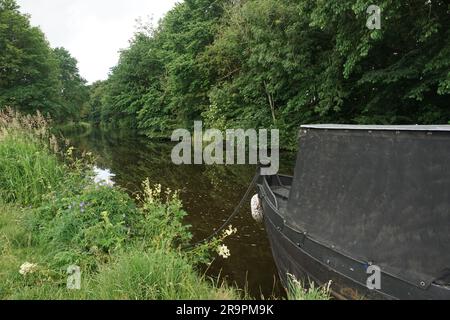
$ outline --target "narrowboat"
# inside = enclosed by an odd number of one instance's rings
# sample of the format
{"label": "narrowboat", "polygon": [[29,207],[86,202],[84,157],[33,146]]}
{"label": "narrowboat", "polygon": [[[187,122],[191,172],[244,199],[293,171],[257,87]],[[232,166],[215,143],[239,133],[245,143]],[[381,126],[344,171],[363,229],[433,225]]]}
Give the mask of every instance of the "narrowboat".
{"label": "narrowboat", "polygon": [[[332,294],[339,299],[366,299],[445,300],[450,299],[450,126],[364,126],[342,125],[309,125],[301,127],[297,160],[293,177],[280,175],[260,177],[257,184],[259,199],[264,216],[264,221],[273,254],[283,285],[287,288],[289,274],[305,281],[309,280],[321,285],[331,282]],[[379,272],[379,285],[375,287],[368,285],[374,270]]]}

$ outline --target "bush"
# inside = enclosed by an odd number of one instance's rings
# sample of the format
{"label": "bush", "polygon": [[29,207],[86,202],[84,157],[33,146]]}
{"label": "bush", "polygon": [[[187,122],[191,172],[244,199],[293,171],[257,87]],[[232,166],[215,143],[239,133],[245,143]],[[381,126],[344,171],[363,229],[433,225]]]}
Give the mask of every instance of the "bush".
{"label": "bush", "polygon": [[63,267],[75,263],[89,269],[96,269],[96,261],[106,261],[109,255],[122,248],[129,242],[130,238],[132,216],[137,214],[137,209],[131,198],[125,193],[118,190],[104,186],[98,186],[90,183],[78,193],[71,190],[64,193],[52,193],[48,195],[46,203],[40,207],[33,210],[33,215],[28,221],[28,226],[34,235],[34,239],[40,244],[45,244],[48,248],[52,263],[57,267]]}

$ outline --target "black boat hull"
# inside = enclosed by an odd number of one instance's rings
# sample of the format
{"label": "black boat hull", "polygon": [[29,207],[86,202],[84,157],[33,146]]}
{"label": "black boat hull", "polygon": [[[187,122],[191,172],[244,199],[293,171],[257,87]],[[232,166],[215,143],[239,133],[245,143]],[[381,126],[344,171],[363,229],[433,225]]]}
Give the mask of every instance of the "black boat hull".
{"label": "black boat hull", "polygon": [[288,277],[292,274],[295,278],[305,281],[313,281],[319,285],[325,285],[331,281],[332,294],[338,299],[349,300],[373,299],[377,300],[386,299],[393,300],[397,299],[406,300],[450,300],[450,287],[433,284],[422,288],[386,273],[381,273],[382,283],[382,290],[370,290],[367,285],[367,280],[370,275],[367,273],[368,263],[364,261],[359,261],[343,254],[331,247],[320,243],[310,238],[308,234],[301,233],[289,227],[279,210],[280,202],[286,201],[272,192],[272,186],[279,186],[281,181],[287,183],[293,178],[282,176],[263,177],[258,185],[259,193],[262,203],[264,214],[266,230],[269,238],[274,259],[279,271],[280,277],[285,288],[288,288]]}

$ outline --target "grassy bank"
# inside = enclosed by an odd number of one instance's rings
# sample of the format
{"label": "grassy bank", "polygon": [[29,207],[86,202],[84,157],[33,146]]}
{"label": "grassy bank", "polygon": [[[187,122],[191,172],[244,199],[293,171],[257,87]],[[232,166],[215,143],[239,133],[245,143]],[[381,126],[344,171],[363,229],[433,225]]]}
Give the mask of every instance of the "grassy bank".
{"label": "grassy bank", "polygon": [[[191,238],[188,227],[181,223],[185,214],[176,194],[145,183],[143,193],[136,202],[120,189],[94,184],[90,176],[89,155],[80,161],[72,157],[73,149],[60,145],[49,132],[47,122],[42,116],[25,117],[9,111],[0,113],[0,299],[236,299],[242,297],[240,292],[199,274],[196,267],[207,259],[207,247],[188,252],[181,249]],[[67,268],[72,265],[79,266],[82,273],[81,290],[67,290]]]}
{"label": "grassy bank", "polygon": [[[23,116],[9,109],[0,113],[0,299],[227,299],[249,298],[246,294],[215,279],[208,278],[199,273],[200,265],[208,262],[225,238],[236,232],[230,229],[211,242],[193,250],[183,250],[192,238],[188,227],[182,223],[186,214],[176,193],[153,186],[147,181],[143,183],[143,193],[133,200],[120,188],[95,184],[92,178],[90,154],[84,154],[81,159],[74,157],[74,149],[52,135],[48,121],[41,116]],[[329,293],[320,289],[304,290],[299,281],[292,281],[289,298],[298,300],[328,299]],[[81,274],[81,286],[79,290],[71,290],[67,288],[69,266],[79,267]]]}

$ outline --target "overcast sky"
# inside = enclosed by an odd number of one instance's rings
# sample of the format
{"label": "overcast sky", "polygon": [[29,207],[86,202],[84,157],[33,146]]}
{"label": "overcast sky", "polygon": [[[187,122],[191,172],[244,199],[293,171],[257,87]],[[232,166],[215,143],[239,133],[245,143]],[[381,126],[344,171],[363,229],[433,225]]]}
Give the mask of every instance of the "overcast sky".
{"label": "overcast sky", "polygon": [[117,64],[120,49],[128,47],[128,42],[134,32],[136,25],[136,19],[140,17],[146,21],[152,15],[156,22],[179,1],[175,0],[17,0],[23,13],[30,13],[32,25],[40,26],[50,42],[52,47],[58,47],[62,46],[69,50],[74,57],[79,61],[79,67],[81,75],[90,82],[106,79],[110,68]]}

